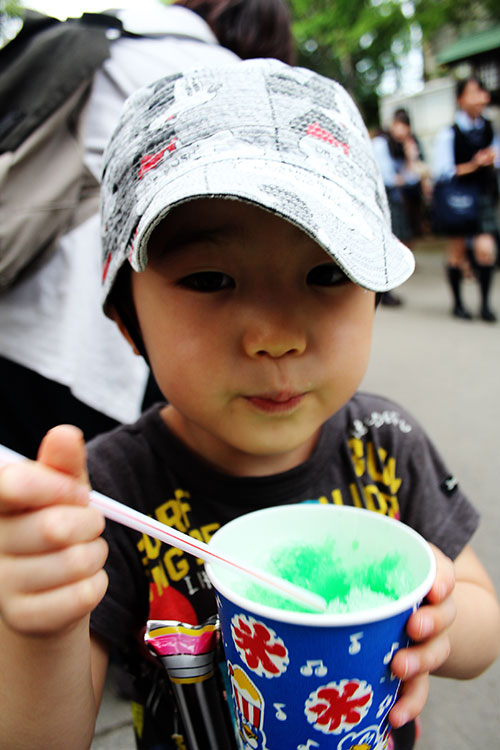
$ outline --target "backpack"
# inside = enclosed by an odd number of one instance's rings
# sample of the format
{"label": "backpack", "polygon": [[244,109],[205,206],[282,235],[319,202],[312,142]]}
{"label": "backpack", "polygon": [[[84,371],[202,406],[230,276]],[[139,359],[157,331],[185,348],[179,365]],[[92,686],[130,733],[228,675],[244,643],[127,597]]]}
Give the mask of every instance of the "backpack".
{"label": "backpack", "polygon": [[110,54],[110,39],[124,34],[120,20],[107,14],[84,14],[81,18],[62,21],[31,11],[26,11],[23,27],[17,36],[0,51],[0,291],[9,287],[24,274],[38,265],[51,254],[59,236],[80,223],[98,210],[100,184],[83,164],[83,116],[90,92],[94,74]]}

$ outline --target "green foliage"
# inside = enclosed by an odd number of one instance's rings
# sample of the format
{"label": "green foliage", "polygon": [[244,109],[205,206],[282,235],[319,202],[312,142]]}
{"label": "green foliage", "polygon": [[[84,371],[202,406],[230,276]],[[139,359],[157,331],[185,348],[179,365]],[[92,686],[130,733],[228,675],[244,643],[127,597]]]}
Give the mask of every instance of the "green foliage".
{"label": "green foliage", "polygon": [[500,23],[500,3],[496,0],[415,0],[415,16],[422,29],[424,38],[430,41],[435,33],[441,28],[446,25],[453,27],[461,33],[466,33],[475,31],[489,22],[495,24]]}
{"label": "green foliage", "polygon": [[362,110],[368,125],[376,124],[378,117],[377,90],[385,70],[401,68],[401,54],[410,48],[412,30],[420,29],[424,41],[431,42],[433,37],[445,26],[450,26],[462,33],[474,31],[490,23],[500,23],[500,0],[289,0],[293,21],[293,29],[297,47],[297,64],[312,68],[322,74],[339,80],[351,93]]}
{"label": "green foliage", "polygon": [[[17,32],[21,23],[19,19],[21,19],[23,15],[23,5],[17,0],[0,0],[0,48],[6,44],[12,36],[14,36]],[[15,23],[17,19],[19,22]]]}
{"label": "green foliage", "polygon": [[0,0],[0,21],[3,22],[7,17],[18,16],[22,16],[22,3],[17,0]]}
{"label": "green foliage", "polygon": [[407,7],[397,0],[308,0],[289,0],[294,21],[293,28],[297,46],[297,63],[314,69],[321,74],[337,79],[347,88],[356,100],[369,124],[377,122],[377,88],[386,69],[399,67],[400,54],[409,49],[411,29],[410,20],[402,10]]}

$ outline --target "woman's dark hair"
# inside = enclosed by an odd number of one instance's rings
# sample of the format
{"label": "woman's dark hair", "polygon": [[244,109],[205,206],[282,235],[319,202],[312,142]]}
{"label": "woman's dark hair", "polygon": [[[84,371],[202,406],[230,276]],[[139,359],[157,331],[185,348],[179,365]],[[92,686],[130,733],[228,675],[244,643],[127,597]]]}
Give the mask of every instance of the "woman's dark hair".
{"label": "woman's dark hair", "polygon": [[[400,141],[395,139],[392,134],[390,129],[386,134],[386,138],[390,154],[393,159],[401,160],[405,160],[405,153],[403,145]],[[408,113],[405,109],[402,108],[395,110],[392,120],[393,123],[398,122],[410,127],[410,119]]]}
{"label": "woman's dark hair", "polygon": [[393,117],[393,121],[397,122],[401,122],[409,127],[410,125],[410,119],[407,110],[400,108],[395,111]]}
{"label": "woman's dark hair", "polygon": [[294,64],[294,49],[290,13],[285,0],[175,0],[174,4],[190,9],[203,18],[210,27],[221,45],[236,53],[242,59],[265,58],[275,58],[289,64]]}
{"label": "woman's dark hair", "polygon": [[472,82],[476,83],[481,90],[486,92],[487,90],[480,79],[474,75],[467,78],[459,80],[456,85],[456,100],[460,99],[464,92],[468,84]]}

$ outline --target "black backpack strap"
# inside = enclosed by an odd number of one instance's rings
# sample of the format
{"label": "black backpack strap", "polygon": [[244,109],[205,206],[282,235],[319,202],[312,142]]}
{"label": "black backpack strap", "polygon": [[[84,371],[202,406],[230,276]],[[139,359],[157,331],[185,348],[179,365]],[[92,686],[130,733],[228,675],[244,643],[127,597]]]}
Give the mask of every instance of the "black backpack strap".
{"label": "black backpack strap", "polygon": [[3,74],[11,63],[22,54],[23,50],[32,38],[39,33],[50,27],[61,23],[59,20],[53,17],[29,9],[24,12],[23,19],[23,25],[15,37],[6,45],[0,49],[0,70]]}
{"label": "black backpack strap", "polygon": [[111,27],[117,30],[119,36],[122,32],[121,22],[113,16],[105,14],[88,14],[80,19],[69,19],[63,22],[37,13],[27,12],[23,28],[15,38],[0,53],[0,153],[14,150],[86,80],[90,80],[95,72],[109,56],[111,46],[106,32]]}
{"label": "black backpack strap", "polygon": [[118,31],[120,35],[124,33],[123,25],[121,21],[118,17],[106,12],[98,13],[84,12],[80,18],[67,19],[73,21],[82,23],[90,26],[103,28],[107,30],[112,28]]}

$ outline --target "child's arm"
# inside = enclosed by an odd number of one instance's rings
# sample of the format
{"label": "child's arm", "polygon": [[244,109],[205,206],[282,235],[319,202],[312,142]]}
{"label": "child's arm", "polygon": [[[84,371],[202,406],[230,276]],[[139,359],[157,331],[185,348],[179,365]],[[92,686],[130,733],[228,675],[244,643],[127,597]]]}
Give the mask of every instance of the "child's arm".
{"label": "child's arm", "polygon": [[0,675],[0,747],[79,750],[90,746],[107,667],[107,649],[101,642],[89,637],[89,614],[105,593],[108,579],[102,568],[107,554],[106,543],[99,537],[105,524],[99,513],[87,505],[88,483],[85,466],[85,449],[80,431],[69,427],[60,427],[50,432],[43,441],[37,462],[25,462],[0,469]]}
{"label": "child's arm", "polygon": [[416,645],[398,652],[391,663],[392,672],[405,681],[400,698],[390,713],[390,721],[395,726],[401,726],[421,712],[427,698],[429,673],[459,679],[469,679],[477,676],[493,663],[500,650],[500,608],[492,582],[471,547],[467,546],[453,563],[434,547],[437,563],[437,573],[435,582],[427,598],[427,603],[411,616],[406,629]]}

